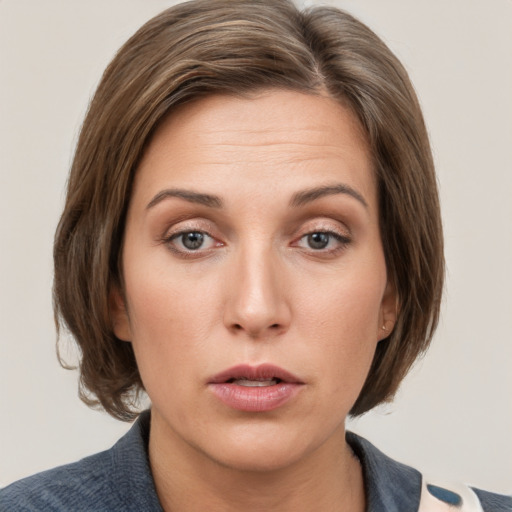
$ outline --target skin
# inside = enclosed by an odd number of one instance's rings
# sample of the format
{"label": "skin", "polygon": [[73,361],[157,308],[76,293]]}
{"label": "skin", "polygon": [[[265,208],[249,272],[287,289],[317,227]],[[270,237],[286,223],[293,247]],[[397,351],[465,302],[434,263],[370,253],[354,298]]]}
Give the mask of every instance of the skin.
{"label": "skin", "polygon": [[[164,509],[173,511],[218,510],[339,510],[364,511],[365,501],[361,467],[345,441],[345,420],[363,385],[378,342],[389,334],[395,320],[395,293],[388,281],[380,236],[376,182],[368,147],[357,119],[345,105],[324,96],[272,90],[245,99],[219,95],[208,97],[178,108],[157,130],[138,168],[128,212],[123,251],[124,291],[111,294],[115,332],[119,338],[132,343],[144,385],[152,402],[149,455],[157,490]],[[304,382],[298,394],[283,406],[267,412],[239,412],[220,402],[208,388],[209,377],[241,363],[253,365],[272,363],[294,374]],[[177,189],[218,196],[223,206],[200,204],[161,191]],[[321,187],[339,187],[299,205],[289,204],[298,193]],[[203,246],[191,251],[183,245],[182,232],[204,232]],[[323,250],[311,245],[310,233],[325,233]]]}

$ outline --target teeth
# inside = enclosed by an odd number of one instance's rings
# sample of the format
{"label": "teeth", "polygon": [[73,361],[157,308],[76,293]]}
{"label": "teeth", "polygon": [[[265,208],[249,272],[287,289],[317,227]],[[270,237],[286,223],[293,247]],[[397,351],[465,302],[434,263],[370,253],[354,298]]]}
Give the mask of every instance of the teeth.
{"label": "teeth", "polygon": [[277,380],[276,379],[266,380],[258,380],[238,379],[234,379],[233,383],[241,386],[250,387],[259,387],[272,386],[277,384]]}

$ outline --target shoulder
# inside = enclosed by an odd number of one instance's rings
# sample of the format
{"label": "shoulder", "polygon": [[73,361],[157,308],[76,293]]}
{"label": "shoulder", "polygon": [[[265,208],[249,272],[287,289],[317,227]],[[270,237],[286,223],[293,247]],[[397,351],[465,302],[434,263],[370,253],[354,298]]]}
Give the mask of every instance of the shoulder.
{"label": "shoulder", "polygon": [[[457,496],[457,489],[424,485],[430,483],[429,481],[423,482],[424,478],[420,472],[387,456],[366,440],[352,433],[347,433],[347,441],[362,464],[368,501],[368,511],[375,512],[394,510],[418,510],[424,487],[433,489],[433,493],[429,491],[434,500],[439,500],[440,505],[449,505],[451,501],[443,501],[445,496]],[[473,495],[483,512],[512,512],[512,496],[506,496],[464,486],[459,486]]]}
{"label": "shoulder", "polygon": [[116,493],[110,476],[113,471],[112,454],[110,450],[86,458],[78,462],[66,465],[40,473],[13,483],[0,491],[0,505],[2,510],[44,510],[50,511],[75,510],[79,508],[93,510],[117,510],[112,507],[112,498]]}
{"label": "shoulder", "polygon": [[155,490],[147,455],[147,447],[150,416],[145,411],[129,431],[110,449],[83,459],[77,462],[43,472],[16,482],[0,490],[0,510],[7,510],[11,512],[26,511],[34,511],[57,512],[73,510],[93,510],[97,512],[136,511],[157,511],[161,509]]}

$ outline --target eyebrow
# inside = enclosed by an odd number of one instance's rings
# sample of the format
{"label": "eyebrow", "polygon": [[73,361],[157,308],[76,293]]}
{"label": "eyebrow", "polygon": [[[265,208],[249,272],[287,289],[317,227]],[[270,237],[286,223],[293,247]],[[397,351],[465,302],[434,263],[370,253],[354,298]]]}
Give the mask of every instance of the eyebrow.
{"label": "eyebrow", "polygon": [[[296,208],[323,197],[331,195],[342,194],[348,195],[356,199],[364,206],[368,209],[368,204],[364,198],[358,191],[347,185],[341,184],[336,184],[312,188],[295,193],[290,200],[289,206]],[[150,209],[162,201],[168,198],[179,198],[192,203],[214,208],[223,208],[223,201],[219,196],[182,189],[165,189],[156,194],[148,204],[145,209]]]}
{"label": "eyebrow", "polygon": [[338,184],[317,187],[298,192],[294,194],[290,202],[290,207],[299,207],[320,198],[331,195],[341,194],[345,194],[352,197],[361,203],[366,208],[368,208],[368,204],[362,195],[355,189],[345,184],[340,183]]}
{"label": "eyebrow", "polygon": [[198,204],[209,207],[216,208],[222,208],[223,204],[222,200],[218,196],[181,189],[165,189],[156,194],[148,204],[145,209],[150,209],[162,201],[168,198],[180,198],[191,203]]}

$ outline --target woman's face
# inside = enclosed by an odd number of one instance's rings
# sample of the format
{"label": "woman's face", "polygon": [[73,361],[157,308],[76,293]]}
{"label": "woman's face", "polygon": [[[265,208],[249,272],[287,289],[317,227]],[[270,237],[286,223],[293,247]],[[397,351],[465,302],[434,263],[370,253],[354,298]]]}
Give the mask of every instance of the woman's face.
{"label": "woman's face", "polygon": [[123,252],[126,311],[120,294],[113,293],[115,335],[132,343],[143,382],[152,403],[152,439],[171,446],[176,453],[193,453],[233,468],[258,470],[283,467],[315,454],[328,453],[344,434],[344,420],[363,387],[378,341],[388,334],[395,318],[393,290],[388,284],[379,228],[376,182],[367,145],[353,113],[333,99],[287,91],[268,91],[249,99],[215,95],[181,107],[159,127],[138,168],[127,218]]}

